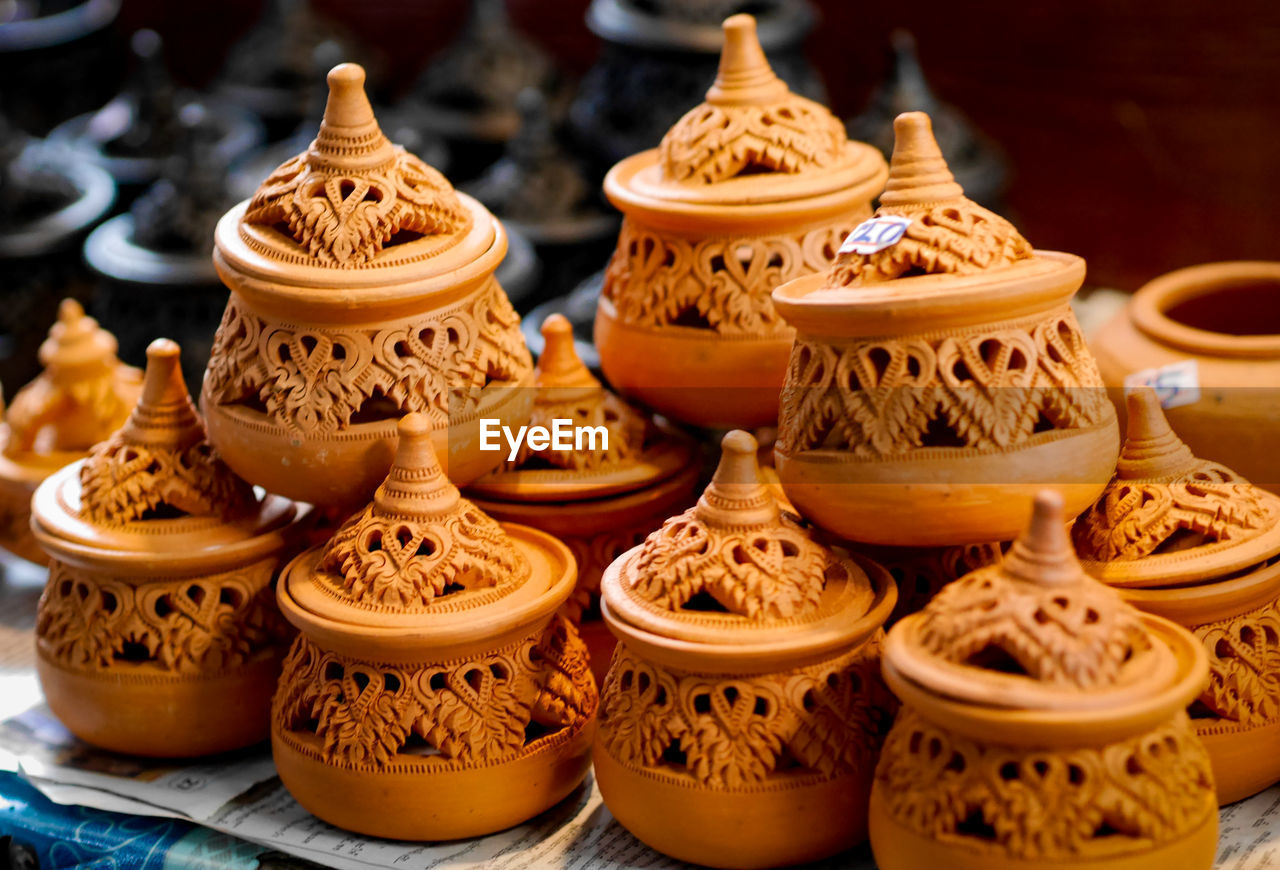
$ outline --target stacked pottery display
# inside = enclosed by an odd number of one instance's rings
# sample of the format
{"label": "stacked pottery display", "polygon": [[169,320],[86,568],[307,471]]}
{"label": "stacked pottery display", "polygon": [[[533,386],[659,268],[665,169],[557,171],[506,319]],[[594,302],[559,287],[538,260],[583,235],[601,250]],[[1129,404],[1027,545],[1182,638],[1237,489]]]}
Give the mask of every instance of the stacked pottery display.
{"label": "stacked pottery display", "polygon": [[1275,751],[1280,742],[1280,499],[1218,463],[1196,457],[1169,427],[1154,391],[1143,389],[1128,398],[1128,431],[1114,480],[1092,508],[1078,518],[1073,530],[1076,549],[1090,574],[1117,589],[1121,596],[1141,610],[1165,617],[1190,629],[1209,655],[1210,681],[1190,708],[1195,728],[1210,752],[1220,802],[1229,803],[1255,793],[1280,780],[1280,759]]}
{"label": "stacked pottery display", "polygon": [[1047,485],[1064,494],[1069,517],[1091,504],[1110,478],[1120,445],[1115,414],[1068,303],[1084,278],[1084,261],[1074,255],[1033,249],[1010,223],[966,198],[941,157],[926,114],[899,115],[889,178],[876,215],[846,246],[828,272],[799,278],[773,291],[778,314],[798,331],[786,378],[775,454],[778,473],[789,499],[805,517],[840,537],[881,545],[937,547],[1014,539],[1020,529],[1035,491]]}
{"label": "stacked pottery display", "polygon": [[530,424],[552,430],[556,420],[570,421],[573,427],[601,428],[606,431],[590,442],[560,450],[553,442],[535,450],[526,442],[514,459],[470,485],[475,504],[500,521],[520,522],[554,535],[570,547],[577,561],[578,583],[564,613],[581,631],[590,651],[593,672],[602,680],[615,643],[598,618],[599,581],[605,568],[623,552],[632,548],[693,500],[699,469],[693,444],[680,434],[660,426],[604,388],[589,372],[574,351],[571,326],[563,316],[553,315],[543,325],[544,349],[536,368],[537,395]]}
{"label": "stacked pottery display", "polygon": [[32,534],[49,558],[49,580],[40,601],[36,631],[38,676],[50,708],[73,734],[90,743],[116,752],[155,757],[188,757],[231,750],[264,740],[269,731],[270,700],[289,635],[273,602],[275,573],[298,536],[305,511],[279,496],[261,494],[231,473],[210,445],[181,375],[178,346],[161,338],[151,344],[141,397],[125,425],[83,459],[51,475],[37,490],[32,500]]}
{"label": "stacked pottery display", "polygon": [[1093,343],[1104,381],[1117,397],[1130,380],[1164,389],[1180,388],[1179,398],[1168,410],[1169,420],[1193,451],[1219,459],[1259,485],[1280,493],[1280,452],[1274,448],[1280,427],[1280,261],[1237,261],[1206,264],[1178,270],[1155,279],[1137,291],[1126,308],[1100,330]]}
{"label": "stacked pottery display", "polygon": [[874,148],[847,140],[842,123],[820,104],[791,93],[770,68],[757,39],[755,19],[739,14],[726,20],[719,73],[703,104],[692,109],[667,133],[659,147],[628,157],[608,172],[604,192],[625,215],[617,247],[607,270],[594,326],[603,372],[615,389],[674,419],[703,426],[762,426],[777,423],[778,400],[794,332],[771,303],[769,292],[780,283],[828,268],[844,237],[870,213],[870,202],[885,178],[884,160]]}
{"label": "stacked pottery display", "polygon": [[696,507],[674,518],[608,567],[602,582],[602,614],[620,641],[602,691],[599,734],[594,755],[597,783],[612,815],[646,844],[678,859],[719,867],[770,867],[820,859],[862,842],[875,759],[895,707],[878,676],[881,627],[893,608],[897,593],[887,573],[869,560],[820,545],[797,519],[783,511],[760,479],[754,438],[741,430],[725,435],[720,466]]}
{"label": "stacked pottery display", "polygon": [[1087,576],[1070,548],[1061,496],[1046,490],[1035,501],[1031,523],[1000,564],[981,569],[948,586],[920,612],[902,619],[889,633],[883,653],[883,676],[903,704],[881,754],[870,805],[870,836],[876,863],[881,870],[917,870],[933,867],[979,870],[1056,867],[1110,870],[1171,867],[1206,870],[1214,865],[1219,821],[1210,758],[1184,708],[1208,681],[1208,664],[1202,645],[1185,630],[1161,618],[1139,613],[1115,592]]}
{"label": "stacked pottery display", "polygon": [[466,483],[499,465],[503,453],[480,451],[480,417],[518,426],[528,420],[533,398],[532,364],[519,332],[519,320],[493,275],[507,248],[502,225],[475,200],[456,192],[443,176],[383,137],[363,89],[364,71],[345,63],[329,72],[330,95],[317,137],[308,150],[276,169],[252,199],[229,210],[216,227],[214,262],[231,293],[201,391],[210,436],[229,465],[247,479],[270,490],[321,505],[352,507],[367,499],[391,465],[397,418],[410,411],[428,415],[441,459],[455,482]]}
{"label": "stacked pottery display", "polygon": [[588,770],[598,697],[577,632],[557,612],[573,592],[576,574],[570,549],[546,533],[493,520],[458,493],[436,461],[428,418],[413,412],[399,422],[396,461],[369,505],[346,522],[328,543],[300,554],[283,572],[278,592],[281,611],[301,631],[285,664],[273,706],[272,745],[280,779],[302,805],[326,821],[363,834],[400,839],[433,840],[478,836],[517,824],[553,806],[580,784]]}
{"label": "stacked pottery display", "polygon": [[32,562],[44,563],[46,555],[35,545],[30,528],[30,502],[35,489],[54,471],[85,457],[90,448],[113,433],[128,417],[141,392],[142,372],[118,362],[114,337],[85,314],[78,302],[68,299],[60,303],[59,316],[38,354],[43,371],[13,396],[0,425],[0,546]]}

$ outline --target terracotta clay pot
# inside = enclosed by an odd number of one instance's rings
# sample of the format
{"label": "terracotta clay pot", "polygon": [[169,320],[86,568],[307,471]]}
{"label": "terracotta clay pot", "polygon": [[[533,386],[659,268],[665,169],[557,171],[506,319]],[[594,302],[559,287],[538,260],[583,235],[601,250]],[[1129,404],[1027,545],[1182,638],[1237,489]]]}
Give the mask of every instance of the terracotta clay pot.
{"label": "terracotta clay pot", "polygon": [[1118,399],[1127,376],[1193,360],[1200,393],[1199,400],[1168,409],[1169,421],[1194,452],[1220,460],[1263,487],[1280,492],[1280,453],[1274,449],[1280,426],[1280,292],[1280,261],[1213,263],[1181,269],[1155,279],[1136,292],[1127,308],[1101,329],[1092,343],[1103,379]]}
{"label": "terracotta clay pot", "polygon": [[272,747],[280,779],[303,806],[327,822],[367,835],[412,840],[442,840],[479,836],[518,824],[554,805],[580,784],[587,773],[598,698],[581,641],[572,625],[557,612],[573,591],[576,575],[571,551],[550,535],[524,526],[497,523],[464,498],[445,477],[435,456],[427,417],[414,413],[400,420],[396,460],[370,505],[349,519],[326,545],[305,551],[285,569],[278,590],[281,610],[301,632],[285,664],[273,706]]}
{"label": "terracotta clay pot", "polygon": [[1280,760],[1273,751],[1280,737],[1280,558],[1280,498],[1252,484],[1224,465],[1197,458],[1169,427],[1154,391],[1144,388],[1128,398],[1128,431],[1115,478],[1095,505],[1076,520],[1073,540],[1087,572],[1118,589],[1123,597],[1141,610],[1171,619],[1189,629],[1203,645],[1210,663],[1210,682],[1191,707],[1195,728],[1209,750],[1221,803],[1242,799],[1280,781]]}
{"label": "terracotta clay pot", "polygon": [[267,737],[271,695],[289,637],[274,604],[272,584],[279,564],[300,537],[305,510],[278,496],[263,495],[232,474],[210,446],[182,378],[177,344],[160,338],[151,345],[141,398],[123,427],[81,461],[52,474],[32,498],[32,529],[38,545],[49,555],[49,580],[39,604],[37,628],[37,672],[50,709],[82,740],[114,751],[152,757],[187,757],[222,752],[257,743]]}
{"label": "terracotta clay pot", "polygon": [[874,761],[895,707],[877,674],[882,625],[894,606],[897,591],[887,573],[869,560],[818,544],[798,519],[782,511],[760,479],[754,437],[737,430],[725,436],[720,467],[696,506],[674,518],[608,567],[602,581],[602,612],[620,642],[602,691],[599,734],[594,751],[595,773],[603,798],[616,819],[649,846],[681,860],[719,867],[768,867],[818,860],[862,842]]}
{"label": "terracotta clay pot", "polygon": [[501,224],[475,200],[455,192],[443,176],[382,136],[363,89],[364,71],[345,63],[329,73],[330,95],[318,135],[308,150],[277,168],[252,199],[229,210],[216,227],[214,262],[232,293],[214,344],[201,395],[212,441],[236,472],[267,489],[319,505],[355,506],[367,499],[391,465],[396,419],[408,412],[427,413],[452,479],[466,483],[497,466],[502,453],[479,450],[480,417],[518,426],[527,420],[533,397],[531,360],[519,332],[519,320],[493,275],[507,248]]}
{"label": "terracotta clay pot", "polygon": [[522,523],[552,534],[570,547],[578,566],[577,585],[563,613],[580,630],[590,652],[593,675],[602,682],[615,646],[614,636],[600,622],[598,606],[600,577],[607,566],[623,553],[641,542],[670,516],[692,504],[700,470],[693,441],[674,430],[660,426],[604,388],[586,368],[574,349],[572,326],[563,315],[552,315],[543,323],[544,348],[534,373],[537,392],[530,424],[552,429],[555,420],[570,420],[575,427],[602,427],[608,431],[608,448],[600,440],[567,450],[522,448],[516,458],[472,484],[469,491],[478,507],[498,520]]}
{"label": "terracotta clay pot", "polygon": [[907,221],[897,240],[860,254],[851,244],[827,273],[802,277],[773,291],[774,305],[798,331],[788,370],[775,453],[778,472],[789,498],[806,518],[842,538],[890,546],[935,547],[1014,539],[1036,492],[1047,485],[1064,494],[1069,517],[1091,504],[1111,476],[1120,442],[1114,412],[1069,304],[1085,275],[1084,260],[1071,254],[1034,250],[1010,223],[966,198],[941,157],[926,114],[915,112],[899,115],[889,179],[876,218]]}
{"label": "terracotta clay pot", "polygon": [[1204,870],[1213,867],[1219,827],[1210,759],[1184,708],[1208,682],[1208,663],[1200,642],[1174,623],[1135,610],[1115,592],[1087,577],[1074,555],[1065,529],[1062,496],[1047,489],[1035,500],[1031,524],[998,565],[982,568],[947,586],[921,612],[905,617],[888,633],[883,656],[884,677],[903,705],[882,750],[870,804],[870,838],[879,870],[917,870],[928,867],[986,870],[1061,868],[1065,870],[1151,870],[1168,867]]}
{"label": "terracotta clay pot", "polygon": [[691,110],[667,133],[659,147],[632,156],[615,165],[604,180],[605,194],[625,215],[616,250],[606,271],[594,331],[604,374],[614,388],[676,420],[704,426],[774,425],[793,332],[775,310],[768,293],[780,283],[827,268],[846,233],[870,214],[870,202],[885,178],[884,160],[873,147],[847,140],[842,123],[820,104],[794,94],[772,72],[756,37],[754,18],[739,14],[726,20],[719,73],[703,104]]}
{"label": "terracotta clay pot", "polygon": [[106,438],[125,422],[141,391],[142,372],[118,362],[115,338],[84,313],[79,303],[67,298],[60,305],[58,318],[38,354],[44,370],[14,396],[0,425],[0,546],[27,560],[43,564],[47,559],[30,534],[30,499],[41,482],[56,470],[85,457],[92,446]]}

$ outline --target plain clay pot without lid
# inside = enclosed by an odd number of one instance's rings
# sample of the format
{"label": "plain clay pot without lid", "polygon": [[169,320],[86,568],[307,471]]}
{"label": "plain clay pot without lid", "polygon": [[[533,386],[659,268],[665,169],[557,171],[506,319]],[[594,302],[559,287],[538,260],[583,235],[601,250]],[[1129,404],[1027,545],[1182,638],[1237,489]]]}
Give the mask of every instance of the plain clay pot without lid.
{"label": "plain clay pot without lid", "polygon": [[55,471],[85,457],[93,446],[108,437],[125,422],[138,398],[142,383],[142,372],[117,360],[115,338],[84,313],[79,303],[67,298],[59,307],[58,319],[38,352],[43,371],[13,397],[0,426],[0,546],[29,561],[45,564],[45,554],[35,543],[30,530],[30,501],[38,485]]}
{"label": "plain clay pot without lid", "polygon": [[528,420],[532,401],[532,363],[519,331],[519,319],[493,275],[507,248],[501,224],[475,200],[456,192],[443,176],[383,137],[363,89],[364,71],[345,63],[329,72],[330,94],[319,133],[309,149],[276,169],[252,199],[229,210],[216,229],[214,262],[231,296],[214,344],[201,395],[212,439],[228,463],[243,477],[267,489],[324,506],[351,507],[363,503],[385,475],[393,456],[396,418],[417,411],[430,417],[438,450],[453,480],[464,484],[497,466],[502,453],[480,451],[480,417],[518,426]]}
{"label": "plain clay pot without lid", "polygon": [[1215,457],[1257,484],[1280,493],[1280,454],[1274,448],[1280,427],[1280,261],[1236,261],[1204,264],[1174,271],[1155,279],[1135,292],[1128,306],[1101,329],[1092,342],[1103,379],[1118,399],[1126,377],[1135,373],[1189,361],[1196,363],[1199,400],[1167,409],[1169,421],[1194,453]]}
{"label": "plain clay pot without lid", "polygon": [[1253,794],[1280,780],[1280,762],[1274,750],[1280,738],[1280,499],[1220,464],[1196,457],[1170,428],[1154,391],[1143,389],[1129,394],[1126,438],[1115,478],[1092,508],[1077,518],[1072,537],[1087,572],[1118,590],[1133,606],[1184,625],[1202,643],[1210,663],[1210,682],[1191,707],[1194,726],[1210,752],[1220,802],[1226,804]]}
{"label": "plain clay pot without lid", "polygon": [[282,782],[304,807],[329,823],[366,835],[411,840],[446,840],[483,835],[518,824],[551,807],[576,788],[588,772],[598,696],[577,631],[557,612],[572,593],[577,572],[569,549],[550,535],[528,527],[496,522],[459,494],[436,461],[428,420],[415,412],[400,420],[396,461],[369,505],[346,522],[327,544],[303,552],[285,570],[277,591],[282,612],[301,632],[288,656],[273,705],[272,750]]}
{"label": "plain clay pot without lid", "polygon": [[605,377],[615,389],[675,420],[708,427],[773,425],[794,331],[778,314],[768,294],[780,283],[827,268],[846,234],[870,214],[870,202],[885,178],[885,161],[873,147],[847,140],[842,123],[820,104],[791,93],[771,70],[758,41],[753,17],[737,14],[724,21],[724,43],[718,76],[704,103],[688,112],[664,137],[659,147],[632,156],[612,167],[604,182],[605,195],[625,214],[615,253],[607,269],[595,320],[595,336]]}
{"label": "plain clay pot without lid", "polygon": [[620,642],[602,690],[600,726],[594,753],[595,773],[604,800],[617,820],[648,845],[677,859],[720,867],[771,867],[821,859],[863,842],[868,798],[876,756],[895,707],[878,674],[881,627],[893,609],[897,592],[886,571],[868,560],[819,545],[796,517],[783,512],[760,478],[754,438],[740,430],[725,435],[720,466],[696,506],[674,518],[608,567],[602,581],[602,613]]}
{"label": "plain clay pot without lid", "polygon": [[37,673],[51,710],[82,740],[114,751],[153,757],[190,757],[228,751],[263,741],[269,732],[270,699],[290,634],[275,605],[273,583],[279,566],[299,540],[306,511],[278,496],[262,494],[228,470],[210,445],[181,375],[178,346],[161,338],[150,346],[142,396],[123,427],[95,448],[89,457],[49,476],[32,498],[32,528],[37,544],[49,555],[49,579],[37,611]]}
{"label": "plain clay pot without lid", "polygon": [[1033,496],[1042,486],[1063,493],[1069,517],[1091,504],[1111,476],[1120,443],[1115,414],[1069,304],[1085,275],[1084,260],[1071,254],[1034,250],[1010,223],[966,198],[941,156],[925,113],[899,115],[889,178],[877,216],[910,219],[899,241],[874,253],[843,252],[827,273],[802,277],[773,291],[775,306],[799,332],[790,359],[775,451],[778,473],[789,498],[806,518],[842,538],[890,546],[934,547],[1013,539],[1020,531]]}
{"label": "plain clay pot without lid", "polygon": [[607,450],[600,439],[585,449],[556,450],[553,445],[537,451],[524,444],[515,459],[473,483],[467,492],[482,510],[501,521],[517,522],[549,532],[570,547],[578,567],[577,585],[563,612],[580,630],[590,652],[593,674],[602,682],[615,646],[614,638],[599,619],[599,583],[606,566],[693,502],[700,469],[692,439],[660,425],[601,385],[575,353],[571,323],[559,314],[548,317],[541,328],[545,346],[535,369],[536,396],[530,424],[550,428],[557,419],[572,420],[576,427],[604,427],[610,435]]}
{"label": "plain clay pot without lid", "polygon": [[1007,870],[1051,867],[1099,870],[1149,870],[1166,867],[1206,870],[1214,865],[1219,818],[1210,760],[1184,708],[1208,682],[1208,663],[1201,643],[1176,624],[1138,611],[1084,572],[1070,546],[1060,494],[1047,490],[1035,499],[1030,525],[998,565],[984,567],[945,587],[921,612],[905,617],[888,633],[883,656],[884,677],[903,705],[881,753],[870,804],[870,837],[877,866],[883,870],[948,867],[960,870]]}

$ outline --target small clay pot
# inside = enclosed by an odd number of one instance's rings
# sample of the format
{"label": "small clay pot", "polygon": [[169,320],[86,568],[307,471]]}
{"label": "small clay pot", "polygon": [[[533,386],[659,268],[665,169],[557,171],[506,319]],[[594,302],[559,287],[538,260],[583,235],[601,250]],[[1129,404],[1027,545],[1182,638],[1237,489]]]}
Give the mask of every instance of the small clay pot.
{"label": "small clay pot", "polygon": [[516,427],[528,420],[532,402],[532,363],[519,331],[519,319],[493,275],[507,248],[501,224],[475,200],[455,192],[445,177],[383,137],[363,89],[364,71],[345,63],[329,73],[330,95],[318,135],[308,150],[279,167],[251,200],[228,211],[216,228],[214,261],[231,296],[214,344],[201,395],[212,439],[236,473],[267,489],[324,506],[352,507],[365,501],[385,475],[393,456],[396,420],[408,411],[428,414],[451,478],[463,484],[498,466],[502,453],[480,451],[480,418],[494,418]]}
{"label": "small clay pot", "polygon": [[1138,608],[1170,619],[1189,629],[1203,645],[1209,659],[1210,683],[1191,705],[1194,726],[1210,752],[1220,803],[1230,803],[1258,792],[1280,780],[1280,759],[1273,750],[1280,737],[1280,558],[1280,499],[1220,464],[1197,458],[1169,427],[1154,391],[1143,389],[1129,394],[1128,431],[1115,478],[1094,506],[1077,519],[1074,530],[1075,546],[1089,574],[1117,588],[1121,596]]}
{"label": "small clay pot", "polygon": [[1110,478],[1120,444],[1115,415],[1069,303],[1086,274],[1083,259],[1070,254],[1034,250],[1010,223],[966,198],[941,157],[926,114],[914,112],[897,117],[895,150],[877,218],[906,221],[898,238],[862,254],[851,244],[826,274],[809,275],[779,287],[772,295],[780,314],[798,330],[787,375],[775,452],[778,473],[789,498],[806,518],[841,538],[888,546],[941,547],[1015,538],[1036,492],[1047,485],[1064,494],[1069,517],[1091,504]]}
{"label": "small clay pot", "polygon": [[44,370],[14,396],[0,425],[0,546],[29,561],[44,564],[47,559],[30,534],[30,499],[40,483],[55,471],[85,457],[91,447],[105,439],[125,422],[141,391],[143,373],[118,361],[115,338],[96,324],[73,299],[65,299],[59,307],[59,316],[38,354]]}
{"label": "small clay pot", "polygon": [[72,733],[89,743],[118,752],[153,757],[189,757],[228,751],[262,741],[268,734],[270,699],[289,634],[274,605],[272,585],[279,565],[297,541],[306,511],[278,496],[260,494],[230,472],[210,446],[181,376],[178,345],[162,338],[151,345],[141,398],[123,427],[83,459],[53,474],[38,488],[32,500],[32,530],[38,545],[49,555],[49,580],[39,604],[37,627],[37,670],[48,705]]}
{"label": "small clay pot", "polygon": [[1035,500],[1031,524],[998,565],[982,568],[945,587],[921,612],[905,617],[888,633],[883,656],[884,677],[903,705],[882,750],[870,804],[870,837],[876,864],[882,870],[917,870],[928,867],[986,870],[1060,868],[1111,870],[1173,867],[1206,870],[1214,865],[1219,827],[1210,759],[1184,708],[1208,682],[1208,663],[1200,642],[1174,623],[1135,610],[1115,592],[1089,578],[1076,559],[1065,531],[1062,496],[1047,490]]}
{"label": "small clay pot", "polygon": [[598,698],[582,643],[572,625],[557,613],[573,591],[576,575],[572,554],[564,544],[530,527],[497,523],[464,498],[445,477],[435,456],[427,417],[414,413],[399,421],[396,460],[370,505],[349,519],[326,545],[302,552],[284,571],[277,592],[282,612],[301,632],[287,659],[273,705],[272,749],[281,781],[304,807],[328,822],[365,835],[412,840],[445,840],[484,835],[522,822],[554,805],[580,784],[587,773]]}
{"label": "small clay pot", "polygon": [[1103,379],[1117,399],[1129,375],[1193,360],[1200,394],[1199,400],[1167,409],[1169,420],[1194,453],[1210,456],[1234,468],[1256,484],[1280,492],[1280,453],[1273,448],[1280,429],[1280,319],[1280,261],[1216,262],[1178,270],[1155,279],[1137,291],[1126,309],[1101,328],[1092,344]]}
{"label": "small clay pot", "polygon": [[472,484],[469,491],[478,507],[500,521],[520,522],[556,536],[571,548],[578,566],[577,585],[563,612],[581,632],[590,652],[593,675],[602,683],[615,647],[615,637],[601,624],[598,607],[600,579],[606,567],[623,553],[641,542],[670,516],[692,504],[700,470],[693,441],[674,430],[660,426],[604,388],[586,368],[574,349],[572,326],[562,315],[551,315],[542,326],[544,348],[534,373],[537,395],[530,424],[552,428],[554,420],[571,420],[576,427],[605,427],[610,438],[607,450],[599,439],[593,449],[534,450],[525,445],[516,458]]}
{"label": "small clay pot", "polygon": [[604,376],[615,389],[675,420],[710,427],[774,425],[794,331],[776,312],[768,293],[780,283],[827,268],[846,234],[870,213],[870,202],[885,178],[885,161],[873,147],[847,140],[842,123],[822,105],[791,93],[769,66],[757,38],[754,18],[738,14],[726,19],[719,73],[703,104],[692,109],[666,134],[660,146],[629,157],[612,168],[604,181],[605,194],[625,215],[615,252],[607,270],[594,325]]}
{"label": "small clay pot", "polygon": [[755,439],[741,430],[725,436],[720,467],[696,506],[674,518],[612,564],[602,578],[602,614],[620,642],[602,690],[600,728],[594,752],[595,774],[604,800],[616,819],[646,844],[677,859],[718,867],[772,867],[822,859],[863,841],[872,768],[895,708],[877,674],[882,625],[893,609],[897,593],[887,573],[869,560],[818,544],[796,518],[783,512],[759,477]]}

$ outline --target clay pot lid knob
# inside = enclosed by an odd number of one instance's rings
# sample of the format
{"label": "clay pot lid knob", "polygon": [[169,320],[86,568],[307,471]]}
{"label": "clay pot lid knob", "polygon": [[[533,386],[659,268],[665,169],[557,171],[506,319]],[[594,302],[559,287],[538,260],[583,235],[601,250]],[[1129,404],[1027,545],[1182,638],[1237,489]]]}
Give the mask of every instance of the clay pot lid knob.
{"label": "clay pot lid knob", "polygon": [[190,399],[180,365],[180,346],[168,338],[158,338],[149,345],[146,352],[147,358],[141,397],[119,434],[126,443],[176,449],[184,449],[204,439],[204,427]]}
{"label": "clay pot lid knob", "polygon": [[774,73],[759,42],[755,17],[748,14],[736,14],[723,21],[724,41],[716,80],[707,93],[707,102],[715,104],[733,103],[738,105],[773,102],[788,94],[788,88]]}
{"label": "clay pot lid knob", "polygon": [[57,321],[50,330],[49,335],[39,348],[38,358],[42,365],[51,369],[76,367],[94,364],[113,366],[116,362],[117,342],[113,335],[100,327],[95,319],[88,317],[80,303],[73,299],[67,298],[60,303]]}
{"label": "clay pot lid knob", "polygon": [[373,500],[375,508],[381,515],[426,518],[438,516],[454,508],[460,500],[460,493],[444,474],[432,442],[430,422],[425,415],[415,412],[404,415],[397,424],[398,446],[391,470],[376,492]]}
{"label": "clay pot lid knob", "polygon": [[1009,574],[1025,581],[1042,585],[1059,585],[1076,583],[1084,579],[1085,575],[1077,560],[1067,532],[1063,497],[1055,491],[1045,490],[1037,494],[1033,504],[1032,516],[1028,527],[1014,543],[1004,559],[1004,567]]}
{"label": "clay pot lid knob", "polygon": [[343,63],[334,67],[327,75],[329,93],[323,117],[324,123],[333,126],[357,127],[371,123],[375,120],[373,111],[364,88],[366,76],[364,69],[360,65],[352,63]]}
{"label": "clay pot lid knob", "polygon": [[541,387],[601,387],[600,382],[592,375],[579,356],[574,345],[573,329],[569,320],[563,314],[555,313],[547,317],[542,324],[541,333],[544,339],[544,349],[537,362],[537,384]]}
{"label": "clay pot lid knob", "polygon": [[699,499],[697,512],[704,521],[723,526],[741,526],[777,523],[780,511],[776,500],[761,481],[758,459],[758,443],[752,435],[742,430],[732,430],[723,437],[721,457],[712,481]]}
{"label": "clay pot lid knob", "polygon": [[882,204],[888,206],[926,203],[964,197],[964,190],[955,180],[933,135],[931,119],[925,112],[914,111],[898,115],[894,122],[895,142],[890,164],[890,172],[885,190],[880,198]]}
{"label": "clay pot lid knob", "polygon": [[1178,438],[1169,425],[1156,390],[1149,387],[1143,387],[1130,392],[1127,398],[1128,417],[1125,442],[1117,467],[1117,477],[1127,480],[1170,478],[1187,472],[1197,464],[1197,459],[1185,443]]}

